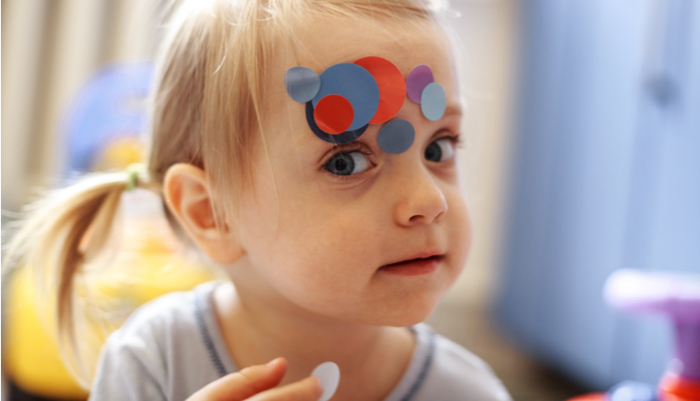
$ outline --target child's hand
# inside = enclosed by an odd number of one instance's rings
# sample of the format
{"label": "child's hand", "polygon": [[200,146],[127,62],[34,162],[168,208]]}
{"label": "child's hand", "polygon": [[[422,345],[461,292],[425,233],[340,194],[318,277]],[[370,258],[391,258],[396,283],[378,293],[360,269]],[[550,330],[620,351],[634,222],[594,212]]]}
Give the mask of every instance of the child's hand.
{"label": "child's hand", "polygon": [[258,365],[249,367],[239,372],[230,374],[207,385],[189,397],[187,401],[305,401],[317,401],[323,393],[320,381],[313,376],[278,388],[274,388],[281,380],[286,370],[286,359],[278,358],[265,365]]}

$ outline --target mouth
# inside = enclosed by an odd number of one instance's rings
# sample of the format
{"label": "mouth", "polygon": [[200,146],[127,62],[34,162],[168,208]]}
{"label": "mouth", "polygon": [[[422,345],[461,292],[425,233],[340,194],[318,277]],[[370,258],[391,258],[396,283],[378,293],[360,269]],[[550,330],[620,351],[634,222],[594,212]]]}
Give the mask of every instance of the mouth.
{"label": "mouth", "polygon": [[434,272],[439,266],[444,259],[444,255],[432,255],[425,257],[419,257],[385,265],[379,268],[379,271],[384,273],[409,276],[413,276],[427,274]]}

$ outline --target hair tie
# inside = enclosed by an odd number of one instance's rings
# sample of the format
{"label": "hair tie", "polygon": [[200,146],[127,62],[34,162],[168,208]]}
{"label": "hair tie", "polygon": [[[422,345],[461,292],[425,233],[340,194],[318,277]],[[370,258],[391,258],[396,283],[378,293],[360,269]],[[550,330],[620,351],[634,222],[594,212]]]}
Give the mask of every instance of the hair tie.
{"label": "hair tie", "polygon": [[128,166],[125,170],[127,176],[126,187],[126,191],[130,192],[137,188],[140,180],[146,176],[146,168],[144,164],[140,163],[133,163]]}

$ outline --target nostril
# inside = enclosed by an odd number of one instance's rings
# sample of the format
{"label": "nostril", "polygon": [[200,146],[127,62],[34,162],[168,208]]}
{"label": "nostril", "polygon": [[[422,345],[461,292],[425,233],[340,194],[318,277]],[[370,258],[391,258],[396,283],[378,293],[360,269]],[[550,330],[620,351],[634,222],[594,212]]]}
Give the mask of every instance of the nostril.
{"label": "nostril", "polygon": [[444,215],[446,211],[446,204],[444,207],[436,213],[424,214],[418,214],[414,215],[409,218],[409,223],[414,223],[419,222],[422,220],[426,220],[426,222],[436,221],[440,219]]}
{"label": "nostril", "polygon": [[441,211],[435,216],[435,220],[439,220],[445,213],[447,209],[446,204],[445,206],[442,211]]}

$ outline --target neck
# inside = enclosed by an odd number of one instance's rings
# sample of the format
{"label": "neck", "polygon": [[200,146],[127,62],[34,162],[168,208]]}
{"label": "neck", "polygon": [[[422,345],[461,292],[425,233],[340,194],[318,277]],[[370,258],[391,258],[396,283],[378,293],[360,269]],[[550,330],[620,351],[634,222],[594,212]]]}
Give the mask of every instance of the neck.
{"label": "neck", "polygon": [[[250,294],[244,290],[236,292],[232,284],[218,286],[215,296],[215,303],[220,326],[230,354],[239,369],[253,365],[265,363],[279,356],[285,357],[288,362],[288,369],[282,384],[297,381],[309,376],[314,367],[323,362],[332,361],[340,366],[341,380],[334,400],[351,399],[382,400],[399,381],[411,358],[415,341],[407,329],[345,322],[329,317],[319,316],[270,296],[262,296],[258,293]],[[358,394],[359,389],[367,393]]]}

